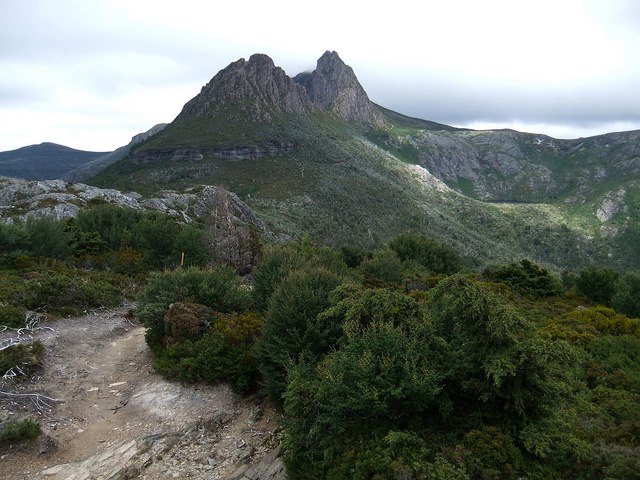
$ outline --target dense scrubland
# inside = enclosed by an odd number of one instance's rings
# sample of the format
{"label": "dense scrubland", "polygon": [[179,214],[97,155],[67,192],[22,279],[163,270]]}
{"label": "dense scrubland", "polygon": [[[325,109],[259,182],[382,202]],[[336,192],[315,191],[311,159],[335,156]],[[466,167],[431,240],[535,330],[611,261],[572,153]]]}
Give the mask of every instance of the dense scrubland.
{"label": "dense scrubland", "polygon": [[[125,298],[136,299],[135,315],[147,328],[147,341],[155,356],[155,371],[182,382],[229,382],[239,394],[265,392],[284,413],[283,450],[290,478],[499,479],[636,479],[640,470],[640,273],[599,268],[556,274],[526,259],[476,270],[451,247],[420,234],[404,233],[374,249],[348,245],[336,249],[314,243],[310,237],[284,244],[265,244],[257,237],[235,230],[211,232],[198,225],[180,225],[166,216],[104,206],[82,211],[76,220],[33,219],[26,222],[0,226],[0,324],[14,329],[23,326],[28,311],[43,311],[53,318],[120,303]],[[2,382],[19,381],[38,369],[43,349],[35,343],[0,349],[0,373],[20,367],[24,373]],[[0,423],[0,442],[31,438],[38,435],[38,423],[24,419]],[[211,238],[217,236],[252,238],[251,242]]]}

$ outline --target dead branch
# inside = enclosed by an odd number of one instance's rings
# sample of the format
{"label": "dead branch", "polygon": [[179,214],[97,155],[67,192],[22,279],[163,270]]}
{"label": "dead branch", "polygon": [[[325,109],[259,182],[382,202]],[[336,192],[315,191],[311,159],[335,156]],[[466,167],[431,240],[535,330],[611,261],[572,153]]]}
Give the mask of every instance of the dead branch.
{"label": "dead branch", "polygon": [[0,391],[0,395],[8,396],[14,398],[18,398],[27,399],[31,400],[34,406],[40,414],[47,416],[47,410],[51,412],[51,405],[47,402],[56,403],[64,403],[66,400],[52,398],[39,393],[15,393]]}
{"label": "dead branch", "polygon": [[15,328],[4,326],[1,327],[0,333],[8,330],[16,332],[16,336],[6,340],[0,344],[0,351],[2,351],[16,345],[32,340],[35,333],[39,331],[47,331],[56,332],[52,327],[45,326],[41,326],[40,322],[47,319],[47,315],[33,311],[27,311],[25,315],[25,327]]}
{"label": "dead branch", "polygon": [[35,398],[39,400],[43,399],[50,402],[55,403],[65,403],[65,400],[52,398],[39,393],[16,393],[1,391],[0,389],[0,395],[12,397],[23,398]]}

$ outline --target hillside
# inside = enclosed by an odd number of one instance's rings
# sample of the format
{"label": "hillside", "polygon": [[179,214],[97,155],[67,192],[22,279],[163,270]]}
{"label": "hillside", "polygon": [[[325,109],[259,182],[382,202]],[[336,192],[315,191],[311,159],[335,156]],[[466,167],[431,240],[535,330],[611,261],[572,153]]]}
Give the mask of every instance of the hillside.
{"label": "hillside", "polygon": [[132,147],[138,143],[160,132],[167,125],[162,123],[156,125],[147,131],[134,136],[129,144],[118,148],[112,152],[106,154],[80,165],[65,172],[61,177],[56,177],[72,182],[80,182],[95,175],[108,166],[126,157],[129,153]]}
{"label": "hillside", "polygon": [[109,152],[94,152],[78,150],[58,144],[45,142],[41,144],[28,146],[10,151],[0,152],[0,175],[35,180],[45,180],[62,178],[63,174],[70,170],[92,161],[108,153]]}
{"label": "hillside", "polygon": [[218,73],[161,133],[135,146],[127,156],[88,181],[94,185],[149,194],[162,189],[184,189],[199,184],[218,184],[240,196],[268,225],[271,231],[294,238],[305,232],[332,245],[351,243],[372,246],[385,241],[401,230],[425,232],[460,249],[474,264],[529,257],[558,269],[575,269],[595,263],[621,269],[640,267],[640,257],[633,245],[639,228],[638,209],[639,131],[568,141],[511,131],[471,131],[404,116],[372,104],[353,72],[334,52],[326,52],[319,60],[315,71],[291,78],[264,54],[236,61]]}

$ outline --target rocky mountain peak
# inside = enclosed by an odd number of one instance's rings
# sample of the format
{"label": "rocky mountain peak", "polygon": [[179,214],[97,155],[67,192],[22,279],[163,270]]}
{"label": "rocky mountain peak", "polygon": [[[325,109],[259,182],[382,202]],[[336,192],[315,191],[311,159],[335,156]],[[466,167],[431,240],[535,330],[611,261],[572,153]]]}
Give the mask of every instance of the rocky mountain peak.
{"label": "rocky mountain peak", "polygon": [[337,52],[333,51],[326,51],[319,59],[315,70],[311,73],[307,72],[298,75],[293,79],[305,88],[312,102],[321,108],[335,112],[343,118],[373,125],[382,126],[384,122],[382,116],[373,105],[359,82],[352,69],[341,60]]}
{"label": "rocky mountain peak", "polygon": [[263,54],[253,54],[248,61],[240,59],[219,72],[208,84],[203,87],[200,93],[185,105],[177,120],[193,117],[213,117],[224,113],[229,119],[235,116],[248,117],[253,121],[271,121],[273,115],[280,113],[303,113],[313,109],[310,100],[303,87],[295,83],[281,68],[276,66],[271,58]]}

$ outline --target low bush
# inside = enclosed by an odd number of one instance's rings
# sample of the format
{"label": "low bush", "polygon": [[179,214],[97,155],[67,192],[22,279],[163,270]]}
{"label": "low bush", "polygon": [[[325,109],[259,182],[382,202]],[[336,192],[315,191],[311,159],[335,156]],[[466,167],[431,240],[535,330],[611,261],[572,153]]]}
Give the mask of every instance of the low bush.
{"label": "low bush", "polygon": [[40,424],[34,420],[28,419],[23,419],[19,420],[8,420],[0,423],[0,444],[7,444],[13,442],[17,442],[36,439],[41,433]]}
{"label": "low bush", "polygon": [[87,309],[117,305],[123,298],[123,283],[120,277],[104,272],[85,272],[74,270],[59,272],[49,270],[36,273],[24,283],[22,297],[20,303],[30,310],[43,308],[51,312],[61,315],[72,315]]}
{"label": "low bush", "polygon": [[165,327],[165,316],[169,309],[170,304],[179,302],[203,305],[219,312],[241,312],[250,310],[252,305],[250,291],[243,286],[240,277],[230,267],[221,267],[213,269],[188,268],[173,271],[155,272],[150,275],[147,284],[138,295],[135,315],[147,328],[146,338],[151,347],[155,348],[163,345],[167,334]]}
{"label": "low bush", "polygon": [[243,393],[255,388],[259,377],[254,345],[262,330],[262,320],[257,314],[250,312],[243,313],[219,314],[205,333],[197,337],[170,345],[166,349],[156,350],[156,370],[169,378],[190,382],[197,382],[201,381],[213,384],[228,380],[237,392]]}
{"label": "low bush", "polygon": [[15,328],[19,328],[25,326],[25,309],[21,307],[13,305],[4,305],[0,304],[0,326],[5,326]]}
{"label": "low bush", "polygon": [[459,271],[463,268],[463,263],[459,253],[452,247],[420,234],[404,233],[392,240],[389,244],[389,248],[395,252],[402,261],[412,260],[417,262],[434,274],[442,274],[449,275]]}
{"label": "low bush", "polygon": [[640,338],[640,319],[631,319],[610,309],[603,306],[596,307],[575,309],[551,320],[540,332],[544,337],[564,339],[572,342],[587,343],[600,336],[607,335],[630,335]]}
{"label": "low bush", "polygon": [[27,376],[31,375],[41,366],[45,351],[44,345],[39,340],[34,342],[13,345],[0,351],[0,376],[11,370],[17,367]]}
{"label": "low bush", "polygon": [[528,260],[524,259],[518,264],[514,263],[490,267],[485,270],[484,276],[494,282],[500,282],[507,285],[517,292],[537,298],[542,298],[552,296],[560,295],[564,292],[564,288],[560,279],[544,268]]}

